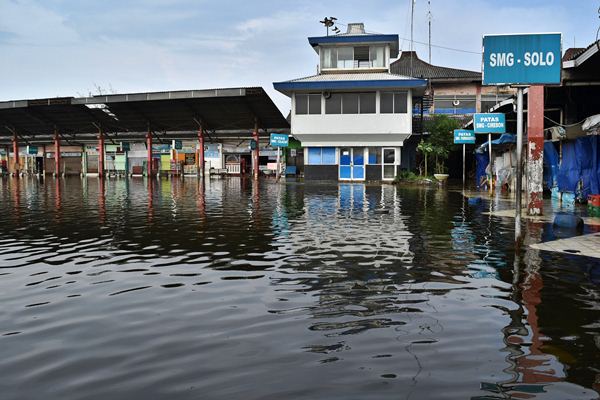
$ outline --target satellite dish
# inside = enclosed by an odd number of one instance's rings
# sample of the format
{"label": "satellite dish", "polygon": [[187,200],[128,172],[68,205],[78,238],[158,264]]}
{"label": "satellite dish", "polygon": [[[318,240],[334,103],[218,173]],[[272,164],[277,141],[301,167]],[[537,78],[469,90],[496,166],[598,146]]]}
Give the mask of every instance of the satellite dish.
{"label": "satellite dish", "polygon": [[323,96],[325,99],[329,99],[331,96],[331,92],[327,91],[325,91],[324,93],[323,91]]}
{"label": "satellite dish", "polygon": [[460,104],[460,100],[454,100],[453,103],[454,106],[459,106]]}

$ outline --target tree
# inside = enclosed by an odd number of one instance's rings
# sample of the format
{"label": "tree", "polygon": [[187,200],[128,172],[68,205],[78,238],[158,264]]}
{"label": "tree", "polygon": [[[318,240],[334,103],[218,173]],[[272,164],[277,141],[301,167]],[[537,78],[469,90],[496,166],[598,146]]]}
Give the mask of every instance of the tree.
{"label": "tree", "polygon": [[[445,173],[445,162],[453,145],[453,130],[460,128],[460,123],[456,120],[446,115],[433,115],[432,119],[425,122],[425,129],[429,134],[427,142],[431,147],[428,152],[435,154],[435,167],[436,173]],[[425,168],[427,172],[427,166],[428,160],[427,155],[425,155]]]}

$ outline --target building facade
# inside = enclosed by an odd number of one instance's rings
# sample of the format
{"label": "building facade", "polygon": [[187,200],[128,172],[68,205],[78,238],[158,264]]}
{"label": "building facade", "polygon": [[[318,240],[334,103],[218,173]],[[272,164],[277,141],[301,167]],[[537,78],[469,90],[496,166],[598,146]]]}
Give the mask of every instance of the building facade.
{"label": "building facade", "polygon": [[422,95],[427,85],[427,80],[390,73],[390,60],[398,57],[399,48],[398,35],[366,34],[363,24],[349,24],[347,33],[329,36],[308,38],[309,43],[320,58],[319,69],[316,75],[273,84],[276,89],[291,98],[291,134],[301,142],[304,153],[304,175],[306,180],[339,180],[344,181],[393,180],[400,169],[402,145],[412,134],[412,120],[413,98]]}

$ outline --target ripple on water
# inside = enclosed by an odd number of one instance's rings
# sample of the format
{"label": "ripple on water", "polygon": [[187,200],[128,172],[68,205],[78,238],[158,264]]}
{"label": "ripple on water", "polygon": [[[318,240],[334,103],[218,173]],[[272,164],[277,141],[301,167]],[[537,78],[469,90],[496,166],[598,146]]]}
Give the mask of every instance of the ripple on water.
{"label": "ripple on water", "polygon": [[[468,208],[460,192],[386,185],[320,185],[259,183],[237,178],[200,181],[193,179],[153,180],[149,187],[147,179],[87,179],[41,180],[27,178],[0,180],[0,360],[2,399],[45,398],[94,399],[117,398],[195,399],[330,398],[400,398],[431,399],[527,397],[589,399],[597,397],[600,339],[597,263],[579,264],[573,256],[551,255],[524,248],[515,278],[511,221],[483,215],[490,203]],[[526,232],[533,237],[544,237],[552,227],[528,225]]]}

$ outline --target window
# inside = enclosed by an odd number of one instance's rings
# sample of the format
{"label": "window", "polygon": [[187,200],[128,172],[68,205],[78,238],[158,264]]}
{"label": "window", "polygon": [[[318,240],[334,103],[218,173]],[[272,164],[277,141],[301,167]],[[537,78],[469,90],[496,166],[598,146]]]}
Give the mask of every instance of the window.
{"label": "window", "polygon": [[321,51],[321,68],[337,68],[337,61],[338,55],[337,48],[333,47],[322,47],[320,51]]}
{"label": "window", "polygon": [[376,93],[332,93],[329,98],[326,99],[325,114],[367,114],[376,112]]}
{"label": "window", "polygon": [[308,150],[308,165],[336,165],[336,152],[334,147],[309,147]]}
{"label": "window", "polygon": [[329,98],[326,99],[326,111],[325,109],[326,114],[341,114],[342,106],[342,95],[338,93],[331,93]]}
{"label": "window", "polygon": [[407,92],[382,92],[380,99],[380,113],[407,113]]}
{"label": "window", "polygon": [[354,68],[366,68],[370,67],[370,51],[368,46],[362,46],[360,47],[354,47]]}
{"label": "window", "polygon": [[321,114],[321,94],[295,94],[295,111],[296,115],[317,114]]}
{"label": "window", "polygon": [[354,47],[341,47],[337,49],[338,57],[338,63],[337,68],[354,68]]}
{"label": "window", "polygon": [[370,49],[370,59],[371,67],[380,68],[386,67],[385,66],[385,47],[383,46],[371,46]]}
{"label": "window", "polygon": [[379,147],[369,147],[368,150],[369,151],[368,156],[368,164],[381,164],[381,148]]}
{"label": "window", "polygon": [[382,45],[376,45],[372,46],[342,46],[338,47],[330,46],[320,47],[321,65],[321,69],[342,68],[385,68],[386,64],[386,47]]}
{"label": "window", "polygon": [[375,113],[376,111],[376,94],[374,93],[360,93],[360,111],[358,111],[362,114]]}
{"label": "window", "polygon": [[342,95],[342,114],[358,114],[359,106],[359,97],[358,93],[346,93]]}
{"label": "window", "polygon": [[296,94],[295,97],[295,111],[296,115],[303,115],[308,113],[308,95],[302,94]]}

